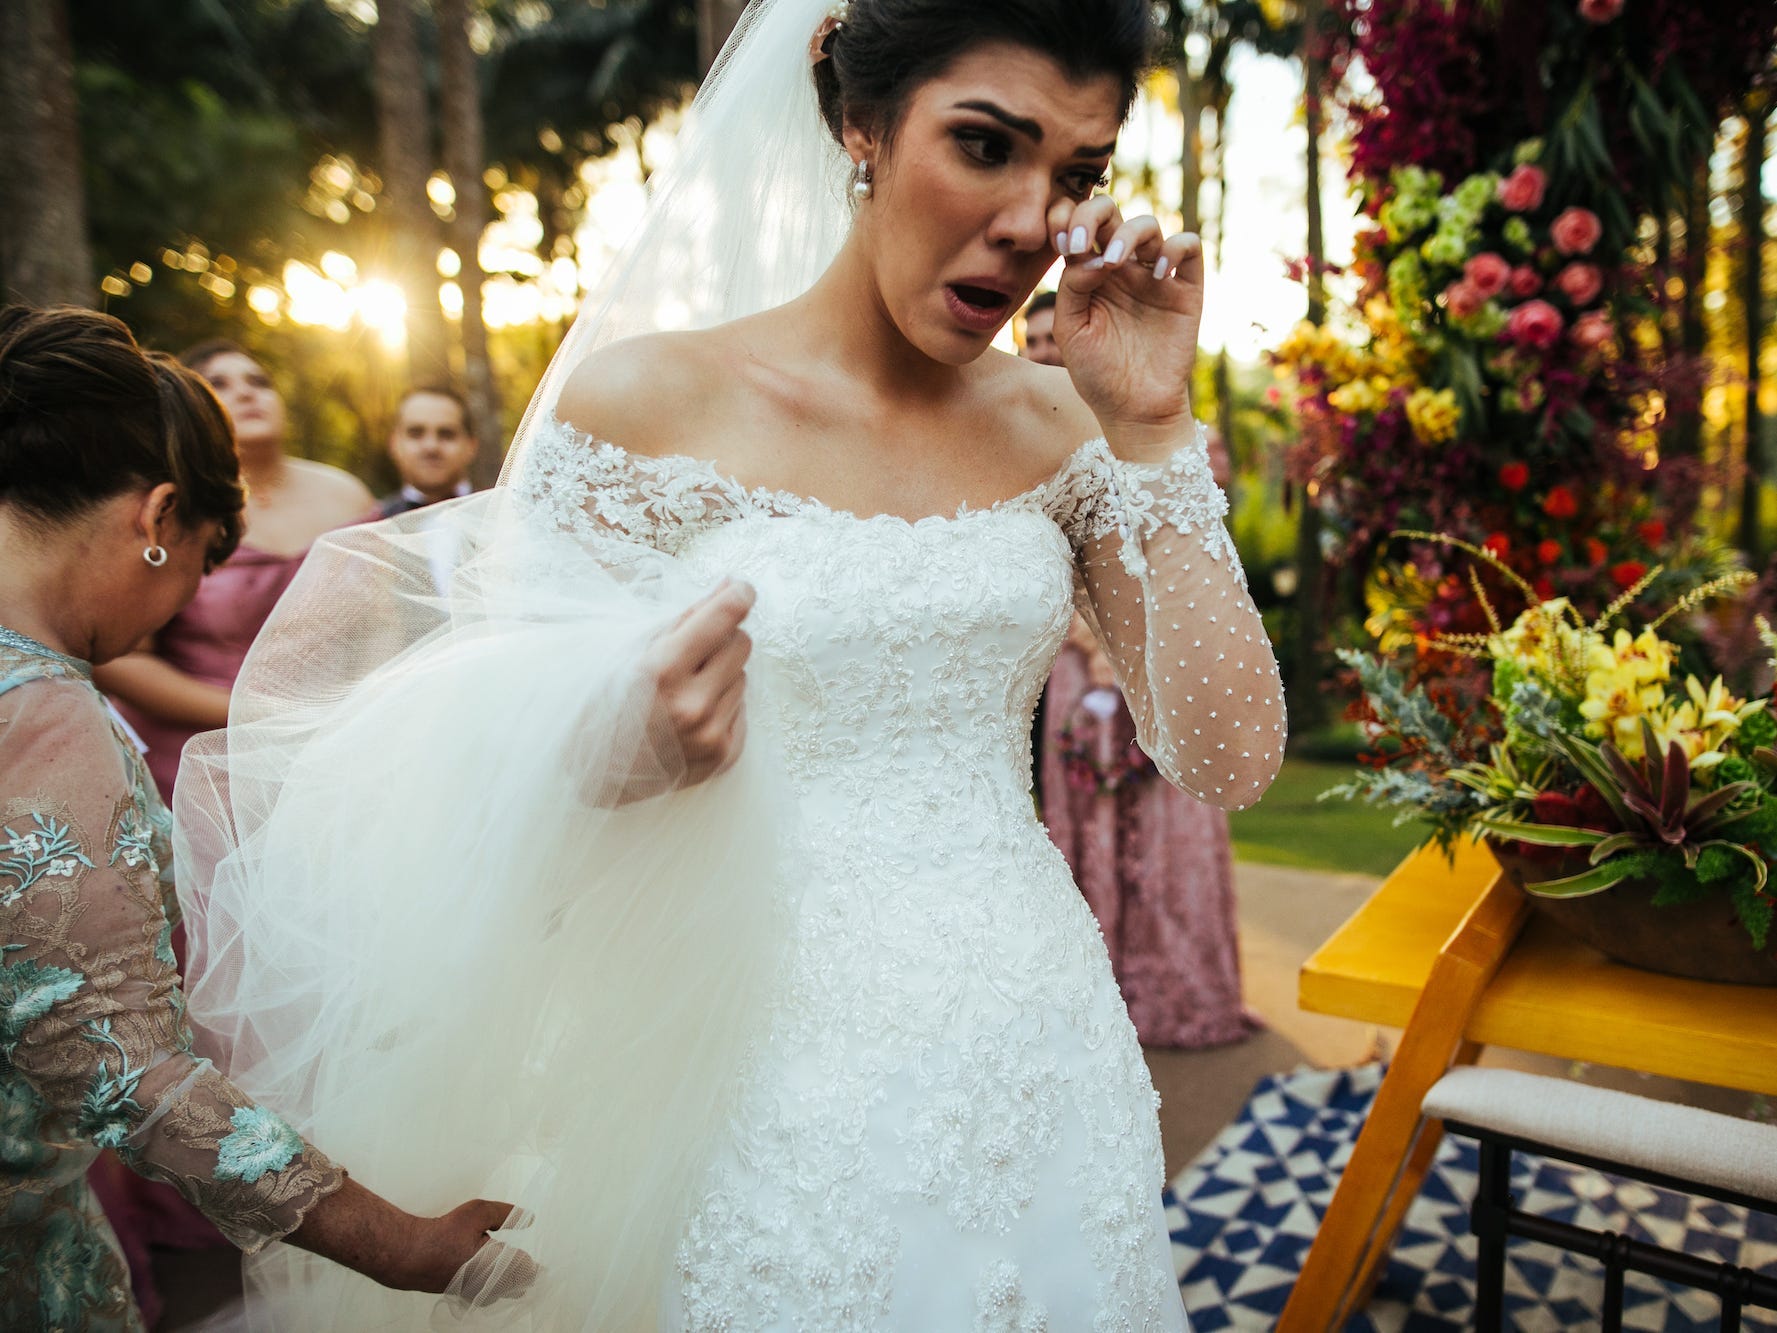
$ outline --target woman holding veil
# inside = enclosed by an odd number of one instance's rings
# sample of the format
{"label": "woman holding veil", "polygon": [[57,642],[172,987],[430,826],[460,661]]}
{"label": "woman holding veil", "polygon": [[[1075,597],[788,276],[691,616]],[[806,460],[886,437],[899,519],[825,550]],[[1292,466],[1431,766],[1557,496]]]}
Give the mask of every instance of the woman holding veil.
{"label": "woman holding veil", "polygon": [[[719,61],[635,241],[550,368],[497,491],[451,509],[465,555],[447,595],[436,594],[419,540],[396,521],[325,538],[246,663],[229,731],[188,753],[178,813],[194,892],[194,1012],[230,1054],[229,1072],[393,1190],[518,1198],[530,1216],[501,1254],[532,1253],[543,1274],[519,1301],[458,1317],[529,1329],[1183,1329],[1163,1215],[1154,1092],[1093,920],[1028,802],[1030,712],[1077,604],[1111,654],[1147,748],[1168,781],[1225,808],[1255,801],[1281,760],[1283,717],[1274,661],[1238,566],[1187,397],[1203,291],[1199,244],[1095,196],[1146,61],[1151,7],[1131,0],[759,0]],[[728,772],[697,782],[665,737],[684,732],[652,645],[722,577],[756,589],[745,688],[705,703],[709,733],[745,744]],[[283,1254],[252,1271],[252,1312],[268,1327],[418,1328],[437,1312]],[[989,348],[1059,252],[1066,260],[1055,321],[1068,369],[1037,368]],[[475,1275],[482,1300],[503,1290],[499,1272]]]}

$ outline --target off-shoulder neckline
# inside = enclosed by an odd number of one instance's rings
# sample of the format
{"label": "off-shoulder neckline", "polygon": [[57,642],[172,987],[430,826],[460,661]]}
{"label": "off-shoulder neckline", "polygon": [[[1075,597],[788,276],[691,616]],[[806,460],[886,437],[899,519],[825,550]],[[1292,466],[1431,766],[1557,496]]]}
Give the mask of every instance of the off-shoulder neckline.
{"label": "off-shoulder neckline", "polygon": [[1109,450],[1103,436],[1084,441],[1071,452],[1052,475],[1028,489],[981,507],[963,502],[951,513],[935,513],[913,518],[885,511],[867,516],[797,492],[747,484],[720,470],[712,459],[680,452],[653,454],[638,453],[572,425],[550,413],[549,422],[585,447],[619,456],[642,469],[664,471],[676,466],[695,470],[705,482],[710,483],[732,503],[757,511],[761,509],[778,516],[806,514],[867,524],[895,525],[913,529],[958,523],[986,515],[1028,510],[1045,512],[1053,496],[1064,490],[1081,459],[1095,449]]}

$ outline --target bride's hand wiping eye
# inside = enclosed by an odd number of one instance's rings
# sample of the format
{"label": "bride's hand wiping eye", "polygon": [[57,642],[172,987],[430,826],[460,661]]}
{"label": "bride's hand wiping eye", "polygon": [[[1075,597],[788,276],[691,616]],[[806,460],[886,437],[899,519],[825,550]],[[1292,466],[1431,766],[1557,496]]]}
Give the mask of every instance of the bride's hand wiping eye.
{"label": "bride's hand wiping eye", "polygon": [[1048,212],[1049,234],[1067,263],[1058,290],[1054,334],[1077,391],[1098,418],[1114,448],[1124,439],[1138,449],[1147,441],[1164,448],[1191,425],[1190,391],[1204,297],[1204,268],[1201,242],[1193,232],[1166,236],[1153,216],[1125,218],[1110,197],[1100,195],[1080,202],[1060,201]]}

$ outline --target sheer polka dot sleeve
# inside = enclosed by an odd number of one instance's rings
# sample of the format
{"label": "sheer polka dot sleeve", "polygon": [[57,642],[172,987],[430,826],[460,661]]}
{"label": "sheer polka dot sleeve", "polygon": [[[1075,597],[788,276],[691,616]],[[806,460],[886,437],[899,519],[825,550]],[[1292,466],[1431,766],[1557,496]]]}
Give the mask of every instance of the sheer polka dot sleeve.
{"label": "sheer polka dot sleeve", "polygon": [[1224,521],[1228,503],[1211,476],[1202,426],[1195,440],[1159,465],[1136,465],[1118,460],[1102,439],[1082,446],[1058,481],[1053,511],[1075,550],[1077,601],[1116,669],[1144,748],[1170,782],[1199,800],[1232,811],[1255,803],[1277,772],[1287,734],[1279,670]]}

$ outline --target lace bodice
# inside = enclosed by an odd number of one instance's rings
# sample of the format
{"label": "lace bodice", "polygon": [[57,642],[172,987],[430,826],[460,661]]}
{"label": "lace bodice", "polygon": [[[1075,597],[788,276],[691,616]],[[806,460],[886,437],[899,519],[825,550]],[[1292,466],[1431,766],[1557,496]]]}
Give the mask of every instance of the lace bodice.
{"label": "lace bodice", "polygon": [[[843,614],[859,623],[829,626],[828,650],[852,633],[872,640],[871,660],[908,683],[941,678],[883,649],[941,652],[946,639],[974,654],[984,689],[995,665],[1004,669],[1004,707],[993,710],[1008,742],[1024,726],[1067,623],[1061,608],[1070,593],[1108,650],[1136,719],[1142,744],[1168,780],[1207,803],[1236,810],[1253,802],[1275,774],[1285,741],[1282,692],[1273,655],[1223,520],[1227,502],[1212,480],[1202,438],[1157,467],[1121,463],[1101,439],[1083,444],[1048,483],[990,507],[910,520],[891,515],[859,516],[792,493],[744,486],[701,458],[637,455],[550,420],[537,430],[513,486],[543,522],[584,547],[639,544],[708,564],[712,573],[735,573],[698,552],[719,549],[738,562],[759,543],[801,545],[826,556],[823,576],[804,581],[851,583]],[[980,593],[1011,581],[1028,604],[1021,618]],[[961,719],[975,712],[932,698],[933,718]],[[758,519],[795,520],[793,538],[758,527]],[[800,625],[812,653],[821,636]],[[771,634],[770,614],[759,615],[759,629]],[[942,566],[953,583],[929,576]],[[849,721],[863,721],[854,699]]]}

